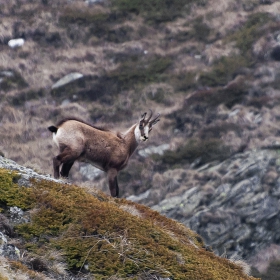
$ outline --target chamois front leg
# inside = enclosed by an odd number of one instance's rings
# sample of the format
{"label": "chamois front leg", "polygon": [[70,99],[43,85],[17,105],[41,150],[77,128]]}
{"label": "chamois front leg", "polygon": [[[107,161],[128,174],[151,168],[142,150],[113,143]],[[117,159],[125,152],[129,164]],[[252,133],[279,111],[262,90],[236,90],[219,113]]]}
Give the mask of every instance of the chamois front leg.
{"label": "chamois front leg", "polygon": [[70,162],[68,162],[63,164],[61,170],[60,174],[61,174],[62,177],[64,177],[68,178],[69,176],[69,174],[70,170],[74,163],[74,161]]}
{"label": "chamois front leg", "polygon": [[107,172],[109,184],[110,192],[112,197],[118,197],[119,195],[119,189],[118,185],[117,178],[118,171],[115,169],[109,169],[109,171]]}

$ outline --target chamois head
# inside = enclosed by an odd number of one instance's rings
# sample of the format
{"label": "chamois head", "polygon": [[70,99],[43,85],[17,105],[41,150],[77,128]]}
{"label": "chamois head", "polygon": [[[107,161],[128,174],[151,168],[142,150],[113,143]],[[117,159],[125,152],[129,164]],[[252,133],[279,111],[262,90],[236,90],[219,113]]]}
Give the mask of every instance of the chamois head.
{"label": "chamois head", "polygon": [[146,119],[147,112],[146,112],[142,115],[140,120],[136,127],[135,132],[135,136],[137,141],[144,141],[148,140],[149,136],[149,132],[152,130],[152,126],[156,124],[160,119],[159,118],[160,114],[157,114],[157,116],[151,120],[153,114],[152,110],[150,110],[150,114],[148,118]]}

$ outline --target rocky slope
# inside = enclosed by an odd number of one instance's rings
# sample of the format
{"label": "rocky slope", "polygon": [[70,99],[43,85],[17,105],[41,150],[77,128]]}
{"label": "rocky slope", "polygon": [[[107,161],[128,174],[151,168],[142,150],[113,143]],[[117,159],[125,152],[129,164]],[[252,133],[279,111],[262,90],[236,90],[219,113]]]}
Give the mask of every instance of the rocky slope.
{"label": "rocky slope", "polygon": [[280,207],[279,194],[279,156],[276,151],[264,150],[256,150],[237,154],[218,164],[207,164],[196,170],[192,170],[193,186],[186,186],[184,191],[182,186],[188,184],[188,174],[183,170],[176,170],[176,177],[174,176],[173,182],[161,182],[166,186],[172,186],[169,197],[162,200],[152,208],[187,225],[202,236],[207,244],[212,246],[218,254],[237,255],[252,261],[256,266],[257,260],[266,248],[273,244],[278,244],[279,240],[279,227],[278,227]]}
{"label": "rocky slope", "polygon": [[[279,81],[280,40],[279,1],[235,0],[180,0],[175,2],[154,0],[54,1],[11,0],[0,4],[0,150],[5,156],[45,174],[52,174],[51,159],[57,152],[46,128],[66,116],[76,116],[99,125],[104,125],[115,130],[125,130],[138,120],[139,116],[150,108],[162,114],[161,121],[153,131],[148,143],[140,147],[131,160],[129,166],[119,176],[121,196],[150,206],[198,231],[217,254],[242,257],[263,272],[269,264],[261,266],[263,255],[267,261],[279,259],[278,215],[279,211],[278,180],[278,168],[280,92]],[[76,163],[71,171],[71,181],[86,186],[95,186],[104,191],[109,192],[104,174],[89,166]],[[280,266],[274,261],[273,270]],[[11,41],[20,37],[23,41]]]}
{"label": "rocky slope", "polygon": [[0,182],[1,186],[0,199],[1,212],[0,217],[0,279],[7,279],[167,279],[256,279],[245,274],[248,270],[248,266],[241,262],[218,257],[207,251],[201,237],[179,223],[162,216],[146,207],[125,200],[112,199],[97,191],[89,193],[83,188],[64,183],[36,173],[32,170],[18,165],[14,162],[0,157]]}

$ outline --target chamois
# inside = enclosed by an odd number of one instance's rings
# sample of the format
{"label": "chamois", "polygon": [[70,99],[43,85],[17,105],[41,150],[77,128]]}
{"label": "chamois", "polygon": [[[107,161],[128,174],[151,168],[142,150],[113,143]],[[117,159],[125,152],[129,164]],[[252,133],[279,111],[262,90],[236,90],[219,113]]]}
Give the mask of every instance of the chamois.
{"label": "chamois", "polygon": [[[87,123],[82,120],[74,118],[70,118],[62,120],[55,126],[47,127],[53,134],[53,140],[59,148],[60,152],[53,160],[54,177],[59,179],[59,172],[62,177],[68,177],[70,169],[76,160],[89,163],[107,173],[111,196],[118,197],[119,193],[119,189],[117,179],[117,175],[119,171],[126,167],[128,161],[140,142],[148,140],[149,134],[153,127],[159,120],[160,113],[151,120],[153,112],[150,109],[150,116],[146,119],[146,112],[142,115],[139,121],[128,129],[125,133],[121,134],[105,129],[96,127]],[[60,173],[60,165],[62,165]]]}

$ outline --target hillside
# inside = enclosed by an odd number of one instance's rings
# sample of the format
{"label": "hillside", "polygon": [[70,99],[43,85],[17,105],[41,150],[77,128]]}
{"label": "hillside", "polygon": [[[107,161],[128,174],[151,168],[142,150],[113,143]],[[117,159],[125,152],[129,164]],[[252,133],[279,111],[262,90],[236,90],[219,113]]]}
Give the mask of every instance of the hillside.
{"label": "hillside", "polygon": [[[52,174],[52,159],[57,151],[47,127],[67,116],[78,117],[99,126],[104,126],[117,131],[124,131],[138,120],[142,113],[151,109],[156,113],[161,113],[161,120],[153,130],[148,142],[141,145],[131,159],[127,168],[119,174],[120,196],[150,207],[171,218],[175,219],[200,234],[206,244],[212,247],[216,255],[225,255],[244,259],[257,269],[254,273],[263,277],[270,262],[273,271],[279,269],[280,249],[279,215],[280,211],[279,173],[280,123],[280,66],[280,1],[262,0],[180,0],[171,2],[166,0],[90,0],[86,1],[50,0],[10,0],[0,4],[0,154],[42,174]],[[104,174],[91,166],[76,162],[70,173],[70,182],[87,189],[96,188],[108,193],[108,185]],[[23,45],[12,48],[11,39],[24,39]]]}
{"label": "hillside", "polygon": [[173,220],[169,219],[146,207],[123,199],[113,199],[96,190],[90,194],[86,189],[54,180],[38,174],[30,169],[22,167],[11,161],[0,158],[0,167],[6,166],[10,169],[0,169],[0,181],[1,185],[0,200],[1,211],[0,218],[1,242],[1,258],[0,279],[130,279],[250,279],[255,279],[244,274],[242,269],[246,269],[245,263],[242,268],[232,261],[216,256],[207,250],[200,236]]}

